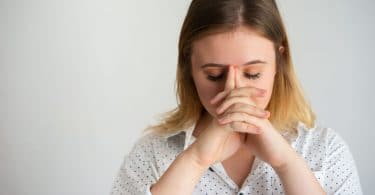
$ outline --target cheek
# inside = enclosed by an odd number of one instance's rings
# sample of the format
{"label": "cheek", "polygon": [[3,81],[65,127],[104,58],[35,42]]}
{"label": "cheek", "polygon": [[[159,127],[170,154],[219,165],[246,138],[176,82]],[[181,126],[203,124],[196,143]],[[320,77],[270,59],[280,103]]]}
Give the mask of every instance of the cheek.
{"label": "cheek", "polygon": [[[202,75],[199,76],[195,75],[194,81],[200,101],[205,109],[213,116],[216,116],[215,112],[218,105],[212,105],[209,103],[211,99],[215,97],[219,93],[224,90],[222,84],[209,81]],[[253,98],[254,103],[260,108],[265,109],[267,106],[272,94],[274,78],[274,74],[268,73],[270,74],[265,74],[257,80],[247,80],[246,86],[250,86],[255,87],[266,90],[266,95],[263,97],[257,97]]]}
{"label": "cheek", "polygon": [[199,97],[202,103],[206,104],[204,105],[209,105],[209,101],[216,96],[216,94],[220,92],[218,88],[214,85],[210,85],[206,83],[202,83],[204,84],[197,85],[197,89]]}
{"label": "cheek", "polygon": [[211,115],[215,113],[216,107],[218,105],[212,105],[209,103],[211,99],[212,99],[223,89],[220,89],[220,85],[209,81],[205,78],[196,78],[195,81],[197,91],[200,101],[204,107]]}
{"label": "cheek", "polygon": [[264,97],[258,97],[254,98],[254,101],[256,105],[260,108],[265,109],[267,106],[269,102],[272,95],[272,88],[263,88],[261,89],[266,89],[266,93]]}
{"label": "cheek", "polygon": [[265,97],[263,97],[262,101],[260,103],[260,107],[264,109],[266,108],[272,96],[273,90],[274,79],[272,79],[266,83],[266,88],[265,88],[267,91]]}
{"label": "cheek", "polygon": [[264,97],[254,97],[253,99],[255,104],[259,107],[263,109],[265,109],[267,106],[272,95],[273,89],[274,77],[270,75],[262,78],[257,81],[252,83],[250,86],[266,90],[266,93]]}

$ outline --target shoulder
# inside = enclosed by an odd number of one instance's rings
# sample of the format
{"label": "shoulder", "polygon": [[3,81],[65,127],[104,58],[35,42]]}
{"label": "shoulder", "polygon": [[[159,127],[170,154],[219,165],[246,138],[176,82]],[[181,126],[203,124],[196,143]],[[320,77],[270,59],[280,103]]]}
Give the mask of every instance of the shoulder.
{"label": "shoulder", "polygon": [[163,167],[175,158],[178,153],[182,151],[185,139],[184,135],[186,134],[180,132],[180,133],[169,134],[164,134],[152,133],[144,134],[139,137],[134,144],[131,150],[127,155],[128,158],[135,159],[140,159],[155,163],[157,165]]}
{"label": "shoulder", "polygon": [[153,133],[148,133],[150,134],[143,134],[137,139],[133,145],[131,150],[129,153],[129,155],[136,154],[144,156],[146,154],[152,154],[156,152],[154,151],[166,143],[166,140],[164,136]]}
{"label": "shoulder", "polygon": [[330,194],[362,194],[362,192],[356,164],[348,144],[338,132],[332,128],[324,127],[317,125],[315,127],[310,129],[304,128],[299,129],[299,133],[300,133],[296,142],[296,148],[300,154],[304,157],[309,166],[325,189]]}
{"label": "shoulder", "polygon": [[155,153],[155,148],[163,141],[162,137],[154,134],[150,134],[146,135],[143,135],[137,139],[129,153],[125,155],[123,162],[117,175],[114,181],[111,194],[144,194],[148,190],[150,185],[158,180],[159,176],[158,172],[159,168],[156,164]]}
{"label": "shoulder", "polygon": [[343,138],[335,129],[329,127],[325,127],[318,124],[317,124],[312,128],[308,128],[302,123],[301,122],[298,126],[298,136],[296,140],[296,143],[305,145],[314,146],[322,146],[343,145],[347,145],[346,141]]}
{"label": "shoulder", "polygon": [[349,156],[350,159],[351,156],[348,145],[339,133],[334,129],[329,127],[325,127],[317,124],[312,128],[308,128],[301,122],[298,127],[298,136],[293,144],[293,146],[298,153],[303,156],[309,165],[312,170],[319,170],[323,168],[331,159],[334,154],[339,154]]}

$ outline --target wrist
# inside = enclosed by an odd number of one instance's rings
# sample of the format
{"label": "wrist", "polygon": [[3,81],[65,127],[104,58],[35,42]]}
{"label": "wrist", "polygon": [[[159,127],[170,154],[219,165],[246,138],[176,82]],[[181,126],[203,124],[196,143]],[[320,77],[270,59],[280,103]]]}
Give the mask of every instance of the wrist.
{"label": "wrist", "polygon": [[182,152],[178,155],[172,163],[155,184],[150,187],[151,194],[193,194],[194,187],[199,180],[205,172],[207,168],[198,163],[193,153],[192,153],[190,149]]}
{"label": "wrist", "polygon": [[211,164],[209,160],[207,160],[199,158],[199,154],[198,156],[194,146],[195,144],[194,142],[193,144],[189,146],[186,150],[181,153],[182,158],[184,158],[184,160],[190,161],[193,165],[194,166],[199,170],[204,170],[208,169]]}
{"label": "wrist", "polygon": [[293,150],[290,150],[286,155],[284,155],[283,159],[280,163],[273,165],[272,166],[275,171],[278,172],[278,173],[287,171],[290,168],[288,167],[293,167],[293,164],[300,159],[299,158],[298,154]]}

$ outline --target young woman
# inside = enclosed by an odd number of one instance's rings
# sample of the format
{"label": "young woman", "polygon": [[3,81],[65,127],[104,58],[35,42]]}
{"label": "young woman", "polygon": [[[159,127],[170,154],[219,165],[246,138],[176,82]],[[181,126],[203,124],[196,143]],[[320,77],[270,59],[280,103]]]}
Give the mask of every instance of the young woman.
{"label": "young woman", "polygon": [[180,34],[177,76],[177,93],[179,100],[177,108],[167,113],[163,121],[159,124],[148,128],[149,132],[138,141],[125,159],[113,186],[112,194],[151,194],[155,195],[180,194],[294,194],[298,195],[339,194],[362,194],[361,188],[354,160],[346,143],[333,129],[320,127],[315,124],[315,116],[310,106],[304,97],[293,68],[287,35],[276,4],[274,0],[192,0]]}

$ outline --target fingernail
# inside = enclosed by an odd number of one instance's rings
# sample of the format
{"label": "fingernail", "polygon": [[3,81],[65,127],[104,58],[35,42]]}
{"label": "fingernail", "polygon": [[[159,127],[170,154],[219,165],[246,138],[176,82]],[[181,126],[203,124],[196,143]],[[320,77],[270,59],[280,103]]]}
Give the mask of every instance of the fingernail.
{"label": "fingernail", "polygon": [[265,117],[269,117],[270,116],[270,112],[269,111],[265,111],[264,114]]}
{"label": "fingernail", "polygon": [[268,113],[267,112],[263,112],[263,117],[265,117],[265,119],[268,115]]}
{"label": "fingernail", "polygon": [[221,118],[217,120],[221,123],[223,123],[227,122],[226,118]]}

